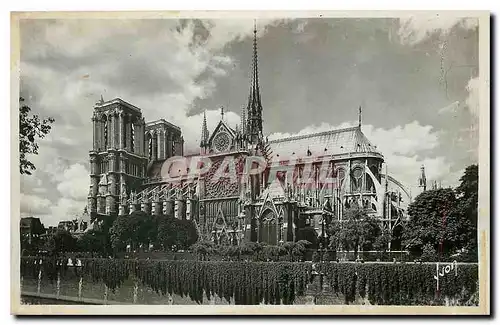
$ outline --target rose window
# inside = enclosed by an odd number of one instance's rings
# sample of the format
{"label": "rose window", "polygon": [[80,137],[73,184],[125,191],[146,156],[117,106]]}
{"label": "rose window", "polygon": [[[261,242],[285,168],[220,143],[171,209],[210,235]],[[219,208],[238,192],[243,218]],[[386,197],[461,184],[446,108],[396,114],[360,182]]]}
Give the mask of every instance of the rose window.
{"label": "rose window", "polygon": [[224,132],[221,132],[216,135],[213,140],[213,144],[214,148],[217,152],[221,152],[228,151],[230,147],[231,140],[228,134]]}

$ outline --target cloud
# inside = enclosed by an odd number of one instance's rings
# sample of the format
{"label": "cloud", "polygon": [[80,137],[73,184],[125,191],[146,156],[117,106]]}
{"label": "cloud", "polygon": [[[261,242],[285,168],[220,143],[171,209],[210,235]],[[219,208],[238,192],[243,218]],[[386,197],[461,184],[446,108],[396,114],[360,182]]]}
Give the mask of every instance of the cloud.
{"label": "cloud", "polygon": [[21,193],[20,198],[20,209],[21,215],[25,215],[29,216],[46,214],[50,212],[50,208],[52,205],[51,201],[45,198],[40,197],[36,195],[29,195]]}
{"label": "cloud", "polygon": [[58,185],[57,184],[57,189],[63,197],[75,200],[82,202],[85,202],[87,198],[89,186],[89,170],[80,164],[74,164],[64,171],[62,175],[61,179]]}
{"label": "cloud", "polygon": [[82,201],[75,200],[65,197],[63,197],[58,200],[56,204],[51,210],[50,217],[45,217],[43,221],[52,224],[57,224],[61,220],[72,220],[82,215],[85,204],[82,204]]}
{"label": "cloud", "polygon": [[466,104],[472,116],[476,118],[479,116],[480,107],[479,104],[479,96],[480,86],[479,77],[475,77],[475,78],[470,79],[466,87],[467,93],[468,91],[468,96],[466,100]]}
{"label": "cloud", "polygon": [[399,37],[400,42],[404,44],[414,45],[423,41],[435,34],[442,36],[448,35],[454,27],[458,27],[466,29],[476,29],[479,23],[477,18],[473,18],[459,17],[447,14],[448,15],[429,15],[423,14],[421,15],[412,15],[412,16],[399,19],[399,29],[397,33]]}
{"label": "cloud", "polygon": [[[47,225],[56,225],[58,221],[67,219],[81,214],[87,202],[87,198],[89,185],[89,171],[84,165],[77,163],[68,166],[67,160],[60,158],[56,158],[52,162],[47,164],[43,171],[37,170],[36,174],[45,180],[30,176],[22,176],[22,183],[25,186],[35,183],[38,187],[32,190],[32,195],[21,194],[21,215],[31,215],[41,217],[43,222]],[[48,198],[49,194],[53,194],[52,200]]]}

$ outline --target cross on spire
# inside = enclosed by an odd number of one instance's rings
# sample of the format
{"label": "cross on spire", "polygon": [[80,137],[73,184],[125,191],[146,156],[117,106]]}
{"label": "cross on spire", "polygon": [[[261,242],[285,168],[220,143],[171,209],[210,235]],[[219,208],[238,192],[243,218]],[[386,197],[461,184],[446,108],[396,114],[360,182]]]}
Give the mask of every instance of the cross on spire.
{"label": "cross on spire", "polygon": [[221,107],[221,120],[225,119],[224,118],[224,109],[222,105]]}

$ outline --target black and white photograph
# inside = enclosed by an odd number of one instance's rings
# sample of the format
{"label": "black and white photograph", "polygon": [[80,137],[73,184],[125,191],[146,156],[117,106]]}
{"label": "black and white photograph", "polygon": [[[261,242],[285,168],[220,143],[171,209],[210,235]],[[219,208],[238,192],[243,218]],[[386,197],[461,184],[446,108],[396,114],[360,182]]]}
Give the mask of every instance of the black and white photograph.
{"label": "black and white photograph", "polygon": [[12,211],[11,306],[13,314],[376,314],[489,314],[490,181],[489,12],[315,12],[200,12],[171,13],[95,12],[91,13],[11,12],[12,44],[11,81],[12,149]]}

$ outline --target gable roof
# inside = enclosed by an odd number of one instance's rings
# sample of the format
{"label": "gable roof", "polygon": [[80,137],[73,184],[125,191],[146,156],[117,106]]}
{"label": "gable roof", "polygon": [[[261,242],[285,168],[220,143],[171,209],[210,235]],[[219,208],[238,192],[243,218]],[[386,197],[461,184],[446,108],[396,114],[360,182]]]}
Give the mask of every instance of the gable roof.
{"label": "gable roof", "polygon": [[268,142],[272,152],[273,157],[279,156],[282,157],[291,157],[295,155],[297,158],[307,156],[308,150],[311,156],[317,157],[347,154],[352,153],[368,153],[382,155],[370,141],[368,140],[359,127],[353,127],[344,129],[332,130],[313,134],[303,135],[273,140]]}
{"label": "gable roof", "polygon": [[232,129],[225,121],[221,119],[216,127],[210,136],[208,143],[211,143],[212,140],[215,135],[218,134],[220,129],[225,129],[231,136],[233,139],[236,135],[235,130]]}

